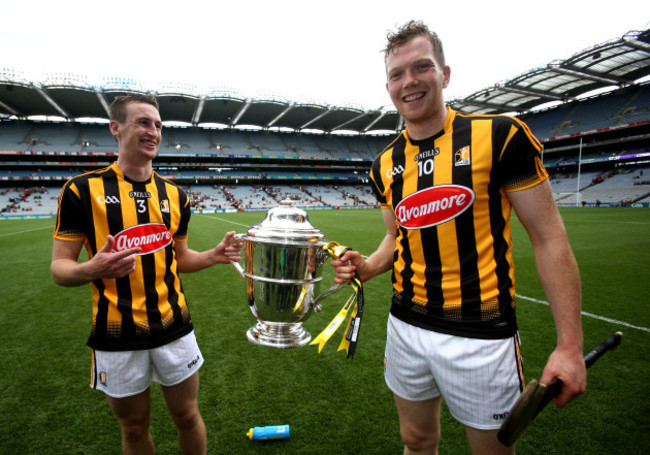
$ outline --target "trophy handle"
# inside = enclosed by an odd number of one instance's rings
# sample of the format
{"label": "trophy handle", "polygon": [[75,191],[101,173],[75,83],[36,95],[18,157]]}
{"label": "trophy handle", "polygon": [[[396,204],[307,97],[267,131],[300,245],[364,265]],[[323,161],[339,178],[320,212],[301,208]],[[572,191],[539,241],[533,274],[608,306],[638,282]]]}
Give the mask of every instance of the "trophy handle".
{"label": "trophy handle", "polygon": [[233,267],[238,273],[242,278],[246,278],[244,271],[244,270],[240,264],[239,263],[232,260],[231,259],[231,264]]}
{"label": "trophy handle", "polygon": [[320,301],[333,294],[337,292],[343,288],[347,286],[347,283],[341,283],[333,286],[328,289],[322,293],[317,297],[316,297],[312,303],[312,305],[317,305]]}
{"label": "trophy handle", "polygon": [[[319,262],[320,266],[330,257],[338,259],[350,248],[341,245],[337,242],[331,241],[321,246],[323,247],[316,250],[316,257]],[[341,284],[336,284],[325,291],[313,300],[312,305],[317,305],[320,301],[347,286],[347,283],[339,283]],[[315,311],[320,311],[320,304],[315,309]]]}
{"label": "trophy handle", "polygon": [[[239,264],[241,263],[231,260],[231,264],[233,267],[238,273],[242,278],[246,278],[243,267]],[[242,240],[244,234],[235,234],[234,237],[237,240]]]}

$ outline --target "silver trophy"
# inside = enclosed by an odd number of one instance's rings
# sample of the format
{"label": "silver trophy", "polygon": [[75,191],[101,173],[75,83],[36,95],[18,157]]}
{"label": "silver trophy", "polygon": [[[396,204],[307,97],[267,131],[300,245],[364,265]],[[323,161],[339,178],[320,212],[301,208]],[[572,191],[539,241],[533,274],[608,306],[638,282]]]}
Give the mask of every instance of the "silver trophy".
{"label": "silver trophy", "polygon": [[270,209],[262,222],[249,228],[246,234],[237,234],[237,238],[243,241],[243,266],[235,261],[231,263],[245,280],[249,307],[258,322],[247,331],[247,337],[252,343],[275,348],[303,347],[311,341],[311,335],[303,328],[302,323],[312,312],[321,310],[320,301],[345,286],[345,284],[332,286],[319,296],[319,291],[322,278],[322,266],[330,256],[322,247],[328,243],[323,233],[311,225],[306,212],[296,207],[290,199],[280,201],[280,206]]}

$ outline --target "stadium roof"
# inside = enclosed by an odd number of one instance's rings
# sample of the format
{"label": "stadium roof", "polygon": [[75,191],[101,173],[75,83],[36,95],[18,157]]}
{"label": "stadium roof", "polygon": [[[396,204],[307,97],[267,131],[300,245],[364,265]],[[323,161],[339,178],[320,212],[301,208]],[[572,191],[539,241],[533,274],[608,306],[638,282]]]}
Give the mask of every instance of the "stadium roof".
{"label": "stadium roof", "polygon": [[632,85],[637,81],[650,75],[650,28],[643,31],[630,31],[620,38],[608,41],[586,49],[565,60],[556,60],[543,67],[532,69],[510,80],[476,92],[462,99],[451,100],[448,104],[461,111],[468,113],[484,113],[525,112],[549,103],[559,103],[573,101],[578,97],[599,90],[620,88]]}
{"label": "stadium roof", "polygon": [[[167,122],[179,122],[189,125],[219,125],[227,127],[284,128],[295,131],[316,130],[327,132],[351,131],[359,133],[400,131],[403,127],[403,119],[395,110],[388,107],[375,110],[365,110],[355,107],[332,106],[316,103],[303,103],[269,98],[251,99],[238,96],[225,90],[215,90],[207,94],[197,94],[191,85],[162,87],[157,90],[142,86],[137,80],[121,78],[105,78],[102,87],[91,86],[85,77],[65,74],[49,74],[43,82],[28,81],[18,72],[3,69],[0,73],[0,118],[12,118],[25,119],[37,116],[58,117],[68,120],[93,119],[108,120],[108,106],[115,96],[136,92],[155,94],[160,105],[161,117]],[[586,49],[565,60],[556,60],[543,67],[532,69],[512,79],[478,91],[466,97],[449,100],[447,104],[458,110],[469,113],[493,113],[524,112],[554,102],[558,103],[571,101],[582,95],[598,90],[613,89],[629,86],[650,75],[650,28],[643,31],[630,31],[621,37]]]}

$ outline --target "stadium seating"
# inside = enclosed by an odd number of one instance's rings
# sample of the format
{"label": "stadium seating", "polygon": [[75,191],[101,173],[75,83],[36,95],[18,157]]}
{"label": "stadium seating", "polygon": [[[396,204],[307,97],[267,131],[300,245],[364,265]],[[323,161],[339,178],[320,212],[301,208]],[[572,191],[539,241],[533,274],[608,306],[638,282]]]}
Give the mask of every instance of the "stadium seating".
{"label": "stadium seating", "polygon": [[604,203],[624,203],[629,200],[635,200],[641,197],[646,197],[650,192],[650,179],[649,175],[650,167],[643,167],[645,168],[624,169],[606,175],[603,181],[587,188],[582,191],[582,199],[590,202],[597,201]]}
{"label": "stadium seating", "polygon": [[[368,171],[372,160],[393,139],[394,135],[338,135],[297,132],[164,126],[160,153],[163,162],[157,170],[161,175],[175,180],[192,192],[193,209],[200,210],[236,209],[241,210],[263,210],[277,204],[280,199],[289,196],[305,207],[377,206],[370,191]],[[584,136],[585,142],[581,155],[580,192],[577,201],[588,203],[618,204],[622,201],[650,201],[649,168],[646,164],[650,150],[647,139],[650,135],[650,83],[626,88],[606,95],[579,100],[552,108],[520,115],[536,136],[546,143],[543,160],[551,175],[550,181],[557,204],[576,205],[578,140]],[[66,179],[90,169],[106,166],[116,158],[117,144],[105,123],[60,123],[41,121],[0,119],[0,191],[0,209],[5,213],[54,213],[59,189]],[[617,135],[608,134],[606,130],[623,131]],[[44,190],[38,199],[31,195]]]}
{"label": "stadium seating", "polygon": [[538,138],[543,141],[552,137],[569,135],[633,122],[650,119],[650,90],[647,84],[626,88],[607,95],[580,100],[542,111],[527,113],[519,117],[527,123]]}

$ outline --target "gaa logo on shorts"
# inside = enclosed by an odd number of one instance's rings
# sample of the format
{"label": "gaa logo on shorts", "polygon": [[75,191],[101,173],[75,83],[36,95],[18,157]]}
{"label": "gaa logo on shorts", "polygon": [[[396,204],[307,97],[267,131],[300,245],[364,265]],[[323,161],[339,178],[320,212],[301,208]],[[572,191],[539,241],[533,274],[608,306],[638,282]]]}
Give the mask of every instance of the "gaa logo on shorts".
{"label": "gaa logo on shorts", "polygon": [[107,387],[107,383],[106,372],[102,371],[100,373],[99,371],[98,377],[99,381],[102,386]]}
{"label": "gaa logo on shorts", "polygon": [[117,252],[136,247],[140,247],[141,251],[137,255],[149,254],[164,248],[171,243],[172,239],[171,234],[165,224],[159,223],[151,223],[149,224],[139,225],[128,228],[115,235],[115,245],[112,251]]}
{"label": "gaa logo on shorts", "polygon": [[198,354],[197,357],[188,363],[187,367],[190,369],[198,363],[200,359],[200,357]]}
{"label": "gaa logo on shorts", "polygon": [[420,229],[441,224],[455,218],[468,209],[474,202],[475,194],[471,189],[458,185],[438,185],[409,195],[398,204],[395,210],[398,223],[405,229]]}

